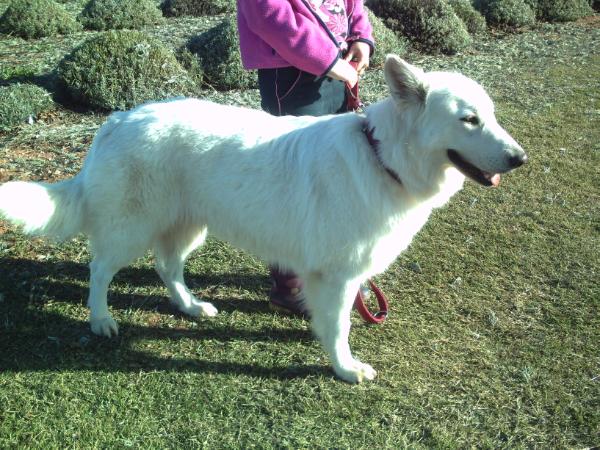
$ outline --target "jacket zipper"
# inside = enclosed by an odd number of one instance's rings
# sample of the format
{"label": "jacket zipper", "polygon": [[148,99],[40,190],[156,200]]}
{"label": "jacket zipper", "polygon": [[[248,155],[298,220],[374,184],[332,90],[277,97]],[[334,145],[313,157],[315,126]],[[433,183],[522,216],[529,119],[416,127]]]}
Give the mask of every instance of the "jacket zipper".
{"label": "jacket zipper", "polygon": [[332,40],[338,49],[340,49],[340,45],[333,34],[329,29],[324,22],[318,15],[314,9],[309,5],[307,0],[302,0],[302,2],[311,12],[315,17],[320,24],[326,31],[331,40]]}

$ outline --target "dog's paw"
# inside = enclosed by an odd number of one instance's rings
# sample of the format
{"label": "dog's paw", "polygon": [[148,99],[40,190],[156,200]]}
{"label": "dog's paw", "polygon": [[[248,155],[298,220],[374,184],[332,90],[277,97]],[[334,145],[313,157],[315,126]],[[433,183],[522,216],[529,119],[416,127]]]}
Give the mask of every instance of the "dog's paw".
{"label": "dog's paw", "polygon": [[194,300],[191,305],[187,306],[179,306],[180,311],[184,313],[193,317],[215,317],[218,313],[218,309],[211,304],[212,303]]}
{"label": "dog's paw", "polygon": [[355,359],[352,363],[347,366],[341,367],[336,367],[335,371],[338,377],[350,383],[360,383],[364,381],[368,381],[372,380],[376,377],[377,373],[370,365],[361,362]]}
{"label": "dog's paw", "polygon": [[94,334],[110,338],[118,335],[118,326],[115,320],[111,316],[100,318],[91,318],[90,321],[91,329]]}

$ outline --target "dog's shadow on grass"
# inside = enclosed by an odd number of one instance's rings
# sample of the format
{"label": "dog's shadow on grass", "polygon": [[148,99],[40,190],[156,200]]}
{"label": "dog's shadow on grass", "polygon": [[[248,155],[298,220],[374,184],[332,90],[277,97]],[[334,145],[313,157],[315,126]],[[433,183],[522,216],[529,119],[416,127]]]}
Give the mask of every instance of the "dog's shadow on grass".
{"label": "dog's shadow on grass", "polygon": [[[88,295],[89,281],[89,270],[88,265],[69,261],[49,262],[19,259],[0,258],[0,294],[12,291],[15,296],[25,296],[29,298],[49,296],[58,300],[73,304],[85,304]],[[113,278],[109,292],[109,305],[111,309],[120,310],[127,309],[144,310],[175,314],[180,314],[168,301],[166,288],[155,271],[147,268],[138,268],[129,266],[119,271]],[[260,291],[266,297],[266,288],[269,284],[268,278],[262,275],[225,273],[221,274],[186,274],[186,278],[191,287],[199,297],[212,303],[221,311],[265,312],[269,309],[267,302],[257,302],[226,298],[214,298],[206,287],[228,286],[242,287],[247,290]],[[115,293],[125,285],[128,291],[143,288],[152,292],[145,295],[141,294]],[[14,292],[17,286],[19,292]],[[162,293],[155,293],[158,289]]]}
{"label": "dog's shadow on grass", "polygon": [[[312,341],[311,333],[304,327],[270,327],[266,329],[239,328],[213,320],[203,320],[193,329],[131,324],[121,324],[120,337],[109,339],[92,336],[87,319],[77,320],[59,312],[61,303],[83,305],[87,296],[89,273],[87,265],[69,262],[46,262],[23,259],[0,258],[0,370],[14,371],[81,370],[94,370],[102,372],[136,372],[142,370],[207,372],[282,379],[301,378],[317,374],[329,374],[327,367],[311,365],[268,367],[252,364],[220,361],[218,357],[204,359],[200,356],[157,356],[157,352],[140,350],[139,341],[145,342],[191,340],[227,343],[233,341],[274,342]],[[177,313],[163,295],[118,294],[111,295],[110,307],[115,310],[146,311],[172,315]],[[243,274],[188,276],[197,285],[232,285],[250,290],[266,291],[267,276]],[[152,269],[128,268],[121,271],[115,279],[115,284],[125,284],[129,286],[159,287],[163,284]],[[271,314],[266,301],[251,301],[232,299],[217,299],[206,296],[221,311],[228,313],[238,311],[248,314]],[[49,303],[59,304],[58,308],[47,308]]]}

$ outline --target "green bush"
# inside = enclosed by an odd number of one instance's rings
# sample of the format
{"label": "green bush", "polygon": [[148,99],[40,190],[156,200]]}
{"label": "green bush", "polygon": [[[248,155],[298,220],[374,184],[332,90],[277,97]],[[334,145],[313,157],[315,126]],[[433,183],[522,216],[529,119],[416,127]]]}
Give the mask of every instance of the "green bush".
{"label": "green bush", "polygon": [[407,43],[404,38],[400,37],[386,26],[381,19],[374,14],[370,9],[366,8],[370,23],[373,28],[373,35],[376,45],[375,53],[372,56],[370,62],[371,67],[382,67],[385,61],[385,56],[390,53],[401,55],[405,53],[407,48]]}
{"label": "green bush", "polygon": [[227,19],[214,27],[189,41],[187,48],[197,57],[199,66],[203,73],[203,78],[205,83],[219,90],[254,87],[257,85],[255,72],[245,70],[242,65],[241,57],[239,51],[239,39],[235,20]]}
{"label": "green bush", "polygon": [[67,34],[81,30],[80,24],[68,13],[64,10],[62,6],[51,0],[13,0],[8,7],[0,19],[0,33],[15,35],[28,39],[57,35],[55,34]]}
{"label": "green bush", "polygon": [[162,9],[165,16],[199,16],[214,15],[224,13],[233,13],[236,9],[236,0],[166,0],[161,6]]}
{"label": "green bush", "polygon": [[476,0],[474,5],[484,16],[488,24],[500,27],[519,27],[533,24],[535,21],[535,14],[527,0]]}
{"label": "green bush", "polygon": [[36,70],[32,67],[22,63],[16,64],[6,64],[0,65],[0,81],[10,80],[15,81],[22,79],[29,79],[33,78],[36,74]]}
{"label": "green bush", "polygon": [[162,14],[153,0],[141,0],[137,1],[121,0],[90,0],[86,5],[79,17],[79,21],[83,24],[85,28],[90,29],[103,31],[113,29],[139,29],[147,25],[155,24],[162,21]]}
{"label": "green bush", "polygon": [[473,6],[472,2],[469,0],[449,0],[449,3],[458,17],[462,20],[466,27],[468,32],[472,35],[476,35],[485,32],[486,28],[486,23],[484,18]]}
{"label": "green bush", "polygon": [[370,0],[368,4],[376,15],[382,18],[387,26],[396,32],[409,38],[416,47],[423,51],[430,53],[438,53],[453,54],[470,45],[472,41],[464,24],[457,16],[446,0]]}
{"label": "green bush", "polygon": [[54,105],[49,92],[39,86],[31,84],[13,84],[6,86],[0,86],[0,131],[6,131],[16,125],[26,122],[31,117],[35,117],[40,113],[49,109]]}
{"label": "green bush", "polygon": [[165,47],[159,42],[138,31],[122,30],[105,32],[90,39],[77,48],[60,63],[58,69],[58,77],[59,85],[68,100],[106,110],[119,109],[127,109],[146,101],[164,99],[172,96],[193,94],[196,90],[196,85],[184,68],[180,65],[172,51]]}
{"label": "green bush", "polygon": [[176,51],[175,55],[178,61],[182,66],[188,73],[191,79],[199,86],[203,83],[204,74],[199,62],[198,57],[194,54],[185,46]]}
{"label": "green bush", "polygon": [[535,10],[536,16],[539,20],[551,22],[564,22],[571,21],[593,14],[593,11],[588,0],[535,0]]}

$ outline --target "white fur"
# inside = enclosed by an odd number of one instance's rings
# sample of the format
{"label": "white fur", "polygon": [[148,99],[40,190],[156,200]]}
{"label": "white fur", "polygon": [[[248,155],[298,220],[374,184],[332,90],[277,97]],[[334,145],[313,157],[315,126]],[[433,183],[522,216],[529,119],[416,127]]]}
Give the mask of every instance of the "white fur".
{"label": "white fur", "polygon": [[[392,96],[368,108],[364,117],[354,114],[320,117],[273,117],[263,112],[191,99],[180,99],[143,105],[130,111],[114,113],[100,129],[80,173],[73,179],[56,184],[10,182],[0,187],[0,211],[7,219],[25,226],[25,231],[65,238],[81,231],[88,234],[93,255],[89,295],[90,319],[93,333],[108,336],[117,335],[117,326],[107,307],[107,289],[115,272],[152,248],[156,254],[156,268],[179,309],[193,316],[214,316],[218,311],[210,304],[194,297],[183,280],[184,259],[205,239],[207,230],[267,261],[293,270],[301,276],[314,330],[331,358],[336,373],[346,381],[357,382],[375,377],[375,370],[353,358],[348,343],[351,307],[361,281],[385,270],[408,245],[427,220],[433,208],[443,205],[462,187],[464,176],[449,162],[445,149],[454,148],[471,162],[488,171],[508,172],[507,157],[523,151],[495,121],[492,102],[478,84],[458,74],[424,72],[391,55],[384,68]],[[375,128],[374,135],[379,142],[380,157],[402,180],[401,186],[381,167],[362,129],[365,123]],[[478,130],[460,120],[463,115],[477,113],[483,124]]]}

